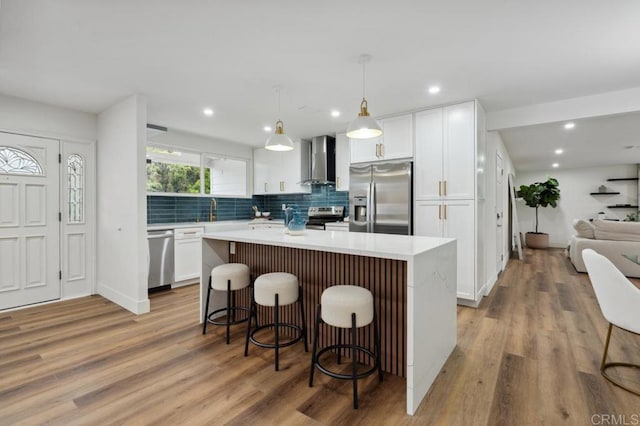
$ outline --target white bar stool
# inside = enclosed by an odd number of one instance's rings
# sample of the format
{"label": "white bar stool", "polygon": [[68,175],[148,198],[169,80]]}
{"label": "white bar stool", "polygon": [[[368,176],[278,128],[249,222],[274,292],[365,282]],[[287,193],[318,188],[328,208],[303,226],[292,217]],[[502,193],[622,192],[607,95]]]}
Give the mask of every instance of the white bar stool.
{"label": "white bar stool", "polygon": [[[247,317],[236,320],[235,315],[236,311],[244,311],[251,315],[250,308],[245,306],[235,306],[235,297],[232,297],[234,291],[245,289],[251,285],[251,279],[249,267],[247,265],[238,263],[230,263],[217,266],[212,269],[209,281],[205,310],[203,330],[203,334],[206,334],[207,324],[226,326],[226,343],[230,344],[230,325],[234,325],[247,321]],[[227,300],[226,307],[209,312],[210,295],[212,290],[222,291],[226,291]],[[225,321],[214,320],[214,316],[222,312],[226,312],[226,317]]]}
{"label": "white bar stool", "polygon": [[[313,387],[314,372],[316,368],[323,373],[335,378],[345,380],[353,380],[353,408],[358,409],[357,380],[368,376],[377,371],[379,376],[379,382],[383,381],[383,375],[380,356],[380,339],[376,314],[375,312],[372,293],[363,287],[348,285],[337,285],[325,289],[321,296],[321,303],[317,307],[314,331],[314,339],[311,363],[309,386]],[[341,349],[351,349],[352,365],[351,374],[343,374],[332,371],[321,364],[319,359],[321,355],[328,351],[338,350],[338,363],[340,363],[340,353]],[[341,340],[342,330],[338,330],[340,338],[338,344],[328,346],[318,351],[319,327],[321,321],[331,326],[343,329],[351,329],[351,344],[343,344]],[[363,327],[373,322],[374,328],[374,351],[370,350],[357,344],[357,328]],[[364,372],[358,373],[357,362],[357,352],[362,352],[374,360],[374,365]]]}
{"label": "white bar stool", "polygon": [[[295,275],[282,272],[262,274],[255,280],[250,312],[250,318],[247,329],[244,355],[248,356],[249,341],[259,347],[275,349],[275,370],[279,372],[279,348],[291,346],[303,338],[306,353],[308,352],[306,323],[302,295],[302,290]],[[279,314],[279,307],[288,305],[299,302],[301,321],[302,325],[280,322]],[[273,323],[257,326],[257,305],[273,307]],[[274,343],[266,343],[258,341],[255,337],[255,333],[266,328],[273,328],[275,333]],[[280,327],[291,329],[297,332],[295,337],[283,343],[280,339]],[[255,318],[256,328],[251,332],[251,318]]]}

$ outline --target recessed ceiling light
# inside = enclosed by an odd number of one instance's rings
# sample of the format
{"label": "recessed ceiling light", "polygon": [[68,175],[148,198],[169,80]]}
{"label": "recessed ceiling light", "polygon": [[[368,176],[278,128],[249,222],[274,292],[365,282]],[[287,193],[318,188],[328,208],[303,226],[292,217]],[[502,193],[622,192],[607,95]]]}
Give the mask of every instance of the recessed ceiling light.
{"label": "recessed ceiling light", "polygon": [[214,111],[210,108],[206,108],[203,110],[203,114],[206,116],[212,116],[214,115]]}
{"label": "recessed ceiling light", "polygon": [[331,112],[331,116],[334,117],[339,117],[341,115],[340,111],[336,110],[332,110]]}
{"label": "recessed ceiling light", "polygon": [[264,128],[263,128],[265,132],[270,132],[272,131],[272,127],[268,126],[264,126]]}
{"label": "recessed ceiling light", "polygon": [[564,124],[564,128],[568,130],[573,129],[575,127],[575,123],[571,122],[569,122]]}
{"label": "recessed ceiling light", "polygon": [[559,163],[553,163],[552,166],[553,168],[557,168],[559,167]]}
{"label": "recessed ceiling light", "polygon": [[431,94],[436,94],[440,92],[440,87],[438,86],[431,86],[428,88],[428,92]]}
{"label": "recessed ceiling light", "polygon": [[563,152],[563,149],[556,149],[555,151],[555,155],[556,154],[558,155],[563,154],[564,150]]}

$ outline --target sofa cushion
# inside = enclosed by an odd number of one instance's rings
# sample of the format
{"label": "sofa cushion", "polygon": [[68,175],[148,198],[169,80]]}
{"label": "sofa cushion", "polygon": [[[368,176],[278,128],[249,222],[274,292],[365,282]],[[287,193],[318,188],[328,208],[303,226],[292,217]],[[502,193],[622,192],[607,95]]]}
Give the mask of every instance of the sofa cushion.
{"label": "sofa cushion", "polygon": [[594,232],[594,227],[592,223],[588,221],[581,219],[577,219],[572,223],[578,237],[591,239],[595,239]]}
{"label": "sofa cushion", "polygon": [[593,222],[595,239],[603,240],[624,241],[640,241],[640,222],[630,222],[604,221],[597,220]]}

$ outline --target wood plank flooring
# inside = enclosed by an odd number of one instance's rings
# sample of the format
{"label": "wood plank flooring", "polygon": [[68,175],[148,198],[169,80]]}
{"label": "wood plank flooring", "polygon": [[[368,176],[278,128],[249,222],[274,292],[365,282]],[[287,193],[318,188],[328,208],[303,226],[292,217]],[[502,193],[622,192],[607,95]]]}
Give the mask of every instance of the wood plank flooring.
{"label": "wood plank flooring", "polygon": [[[640,414],[640,398],[611,385],[600,376],[598,368],[607,328],[586,275],[576,273],[561,250],[527,251],[527,261],[512,260],[494,288],[477,309],[458,307],[458,344],[414,418],[405,414],[405,380],[388,374],[380,385],[373,375],[360,383],[360,410],[351,410],[351,384],[316,374],[316,386],[308,388],[309,357],[300,344],[282,350],[280,373],[273,370],[273,352],[251,346],[249,357],[242,356],[245,325],[234,326],[231,345],[224,344],[222,327],[210,327],[205,337],[198,323],[198,289],[194,285],[151,296],[152,313],[135,316],[99,296],[95,296],[0,314],[0,425],[68,424],[187,424],[290,425],[352,424],[487,425],[590,424],[602,414],[626,416],[627,421]],[[609,356],[640,363],[640,337],[615,330]],[[640,378],[624,372],[624,378],[640,384]]]}

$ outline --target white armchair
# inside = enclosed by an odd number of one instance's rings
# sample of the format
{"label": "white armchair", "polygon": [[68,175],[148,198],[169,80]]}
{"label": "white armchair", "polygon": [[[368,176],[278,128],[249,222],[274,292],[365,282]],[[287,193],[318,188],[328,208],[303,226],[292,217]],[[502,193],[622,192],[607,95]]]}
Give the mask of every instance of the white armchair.
{"label": "white armchair", "polygon": [[609,326],[603,355],[600,368],[601,374],[612,383],[636,395],[640,395],[638,391],[630,388],[609,376],[606,370],[612,367],[623,367],[640,368],[640,365],[618,362],[607,363],[606,360],[613,326],[635,334],[640,334],[640,290],[623,275],[613,264],[610,260],[591,249],[582,250],[582,256],[604,318],[609,322]]}

